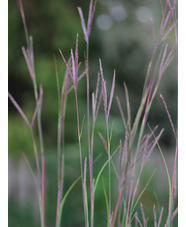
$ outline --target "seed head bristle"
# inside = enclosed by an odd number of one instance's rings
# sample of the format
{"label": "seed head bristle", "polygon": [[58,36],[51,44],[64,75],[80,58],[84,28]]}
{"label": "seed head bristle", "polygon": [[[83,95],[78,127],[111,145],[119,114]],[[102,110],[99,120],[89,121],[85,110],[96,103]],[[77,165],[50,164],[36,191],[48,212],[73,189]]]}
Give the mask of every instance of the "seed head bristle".
{"label": "seed head bristle", "polygon": [[110,94],[110,98],[109,103],[107,115],[107,120],[109,117],[111,107],[114,94],[115,82],[115,69],[114,72],[112,86]]}
{"label": "seed head bristle", "polygon": [[82,27],[84,34],[86,43],[87,42],[88,44],[88,38],[87,31],[84,18],[83,15],[82,9],[79,7],[78,6],[78,11],[80,16]]}
{"label": "seed head bristle", "polygon": [[104,79],[102,65],[101,60],[99,60],[100,64],[100,70],[102,82],[102,86],[103,98],[104,104],[105,116],[107,116],[107,94],[106,87],[106,83]]}

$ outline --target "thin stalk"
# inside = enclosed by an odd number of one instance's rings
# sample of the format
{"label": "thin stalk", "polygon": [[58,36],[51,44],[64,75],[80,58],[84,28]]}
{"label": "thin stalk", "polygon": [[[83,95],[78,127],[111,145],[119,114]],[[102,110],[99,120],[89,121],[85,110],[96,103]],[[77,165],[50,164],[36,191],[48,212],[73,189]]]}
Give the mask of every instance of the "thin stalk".
{"label": "thin stalk", "polygon": [[91,227],[95,226],[94,225],[94,191],[93,176],[93,149],[94,133],[94,121],[93,124],[92,129],[91,144],[91,152],[89,154],[89,168],[90,184],[90,190],[91,206]]}
{"label": "thin stalk", "polygon": [[[45,227],[45,160],[44,153],[43,138],[41,122],[41,105],[37,112],[37,116],[38,128],[40,144],[41,156],[41,196],[42,206],[42,210],[43,216],[42,214],[43,222],[42,221],[43,225],[42,227]],[[37,84],[36,82],[35,73],[33,70],[33,75],[34,80],[33,81],[34,89],[35,99],[37,103],[38,97]],[[41,96],[43,92],[41,86],[40,88]]]}
{"label": "thin stalk", "polygon": [[88,139],[88,150],[90,153],[90,122],[89,118],[90,114],[90,106],[89,102],[90,104],[89,97],[89,42],[87,41],[86,57],[86,70],[87,86],[87,123]]}
{"label": "thin stalk", "polygon": [[84,174],[83,178],[84,176],[83,181],[84,194],[84,198],[85,202],[83,203],[85,203],[86,211],[87,225],[88,226],[89,226],[88,211],[88,205],[87,194],[86,179],[87,165],[87,158],[86,156],[84,163]]}
{"label": "thin stalk", "polygon": [[152,133],[157,143],[158,148],[162,157],[166,171],[168,180],[169,188],[169,201],[168,216],[168,226],[170,227],[171,211],[171,181],[169,172],[166,161],[160,146],[158,142],[156,137],[152,131],[152,130],[149,125],[148,126]]}
{"label": "thin stalk", "polygon": [[93,156],[93,149],[91,152],[90,141],[90,107],[89,92],[90,94],[89,85],[89,39],[87,39],[86,46],[86,69],[87,87],[87,124],[88,140],[88,144],[89,162],[89,169],[90,185],[90,189],[91,207],[91,227],[93,227],[93,219],[94,207],[93,186],[93,170],[92,166]]}
{"label": "thin stalk", "polygon": [[86,67],[87,89],[87,122],[88,140],[88,144],[89,162],[89,168],[90,186],[90,190],[91,214],[91,227],[95,226],[94,225],[94,200],[93,177],[93,170],[92,166],[93,158],[93,139],[94,135],[93,134],[94,130],[94,126],[93,125],[92,133],[91,146],[90,143],[90,109],[89,90],[89,39],[87,40],[86,53]]}
{"label": "thin stalk", "polygon": [[[57,225],[59,213],[60,201],[60,193],[61,189],[60,184],[60,159],[61,143],[61,129],[60,118],[59,116],[58,125],[58,132],[57,151],[58,161],[57,165],[58,171],[57,170],[58,174],[58,184],[57,197],[57,201],[56,216],[56,227]],[[60,114],[59,115],[60,117]]]}
{"label": "thin stalk", "polygon": [[129,192],[128,201],[127,211],[126,222],[125,227],[128,227],[129,218],[130,212],[130,203],[132,191],[133,182],[134,176],[133,172],[132,174],[130,184]]}
{"label": "thin stalk", "polygon": [[173,205],[174,199],[174,186],[175,182],[176,168],[177,162],[178,148],[177,143],[176,145],[176,149],[174,161],[173,174],[172,179],[171,194],[171,209],[174,209]]}
{"label": "thin stalk", "polygon": [[[150,109],[149,102],[150,98],[150,94],[149,92],[147,99],[146,107],[144,115],[141,126],[139,136],[137,145],[136,152],[134,160],[134,163],[137,163],[136,162],[139,151],[140,145],[144,131],[146,123],[148,116],[148,114]],[[135,171],[135,166],[136,168],[135,164],[134,164],[132,173],[132,177],[134,177]],[[131,209],[132,209],[132,205],[133,207],[135,193],[134,193],[132,201]],[[138,185],[139,178],[137,180],[137,184],[135,185]]]}
{"label": "thin stalk", "polygon": [[58,102],[58,124],[57,131],[58,129],[57,133],[58,137],[57,138],[57,166],[58,186],[59,187],[60,171],[60,156],[61,144],[61,140],[60,119],[61,114],[60,101],[60,94],[59,81],[59,77],[57,68],[57,64],[56,60],[55,55],[53,56],[54,60],[56,75],[57,92]]}
{"label": "thin stalk", "polygon": [[80,163],[81,175],[82,183],[83,199],[84,210],[85,222],[85,227],[88,227],[89,225],[88,217],[87,213],[88,213],[87,211],[88,209],[86,201],[87,200],[86,198],[86,194],[84,184],[84,176],[83,172],[82,159],[82,154],[81,143],[81,139],[79,119],[79,113],[78,102],[77,95],[77,91],[75,88],[75,95],[76,105],[77,121],[78,138],[79,147],[80,157]]}
{"label": "thin stalk", "polygon": [[113,219],[112,223],[112,227],[116,226],[115,225],[115,223],[118,211],[120,204],[121,199],[124,187],[125,181],[126,180],[124,180],[121,186],[118,198],[115,210]]}
{"label": "thin stalk", "polygon": [[[58,164],[57,162],[58,168],[58,186],[57,199],[56,218],[56,226],[58,225],[60,212],[60,205],[62,197],[63,191],[64,172],[64,150],[65,152],[64,143],[65,143],[64,140],[65,120],[66,103],[67,99],[67,86],[69,78],[68,77],[68,73],[66,72],[62,89],[61,96],[61,104],[59,105],[58,116],[58,142],[57,146]],[[61,159],[61,163],[60,161]]]}
{"label": "thin stalk", "polygon": [[107,140],[108,146],[107,144],[108,151],[108,155],[109,161],[108,165],[109,177],[109,219],[111,216],[111,175],[110,160],[110,156],[111,158],[110,153],[110,142],[109,131],[108,122],[108,118],[106,118],[106,122],[107,134]]}
{"label": "thin stalk", "polygon": [[[130,217],[131,218],[132,213],[131,212],[134,200],[134,197],[133,197],[131,206],[130,207],[131,193],[133,185],[133,180],[134,178],[136,165],[135,165],[137,158],[137,156],[138,154],[141,141],[145,127],[148,115],[150,109],[149,105],[150,95],[151,94],[150,91],[147,95],[146,107],[143,119],[141,125],[138,141],[135,155],[134,159],[134,163],[132,171],[132,176],[131,180],[129,193],[128,208],[129,210],[130,208],[130,212],[128,209],[127,213],[127,220],[128,218],[128,214]],[[126,220],[126,227],[128,223],[127,222]]]}
{"label": "thin stalk", "polygon": [[139,123],[140,118],[146,102],[148,94],[149,94],[149,88],[150,87],[146,88],[143,96],[142,99],[140,106],[137,113],[136,118],[134,122],[132,130],[130,139],[129,140],[128,156],[127,157],[125,169],[124,173],[124,177],[126,176],[128,169],[130,159],[132,150],[133,143],[135,138]]}
{"label": "thin stalk", "polygon": [[60,223],[59,215],[60,216],[61,216],[60,211],[60,205],[62,197],[63,192],[63,188],[64,174],[64,152],[62,155],[61,170],[61,176],[60,181],[58,186],[57,197],[57,202],[56,217],[56,225],[57,227]]}
{"label": "thin stalk", "polygon": [[171,221],[171,213],[173,208],[174,196],[174,188],[175,180],[176,170],[177,160],[178,148],[178,144],[176,132],[172,121],[171,116],[168,109],[167,105],[162,95],[160,95],[161,100],[162,99],[165,109],[171,125],[172,129],[173,132],[175,137],[176,143],[176,148],[174,162],[173,170],[172,179],[171,194],[171,199],[170,210],[168,218],[168,222],[170,225]]}
{"label": "thin stalk", "polygon": [[41,153],[42,157],[41,161],[42,171],[42,185],[41,189],[42,193],[42,203],[43,219],[43,227],[45,227],[45,162],[44,155],[44,151],[42,148]]}
{"label": "thin stalk", "polygon": [[[63,210],[63,208],[67,198],[71,191],[77,183],[82,177],[82,175],[80,175],[80,176],[76,178],[76,179],[71,185],[64,195],[60,204],[59,216],[58,221],[57,227],[60,227],[61,218]],[[98,160],[100,156],[99,156],[95,159],[94,163]],[[88,172],[88,169],[86,169],[86,172]],[[106,165],[108,161],[107,161],[105,165]],[[104,168],[103,168],[101,172],[102,172]],[[84,171],[85,172],[85,168]],[[85,175],[85,173],[83,174]],[[98,179],[97,180],[98,182]]]}
{"label": "thin stalk", "polygon": [[33,129],[31,129],[31,133],[33,144],[35,157],[37,170],[38,178],[39,185],[40,187],[41,180],[41,176],[39,162],[37,150],[36,142],[35,141],[35,137],[33,131]]}

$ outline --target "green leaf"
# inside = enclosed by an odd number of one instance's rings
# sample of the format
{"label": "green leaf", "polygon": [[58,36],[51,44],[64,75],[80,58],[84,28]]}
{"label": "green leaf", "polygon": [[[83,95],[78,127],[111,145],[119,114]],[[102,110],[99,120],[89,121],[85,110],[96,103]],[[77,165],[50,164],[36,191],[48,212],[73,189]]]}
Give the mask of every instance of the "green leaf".
{"label": "green leaf", "polygon": [[72,184],[67,191],[64,196],[61,202],[60,207],[58,220],[57,225],[57,227],[60,227],[60,224],[63,210],[64,204],[69,194],[76,184],[81,178],[81,174]]}

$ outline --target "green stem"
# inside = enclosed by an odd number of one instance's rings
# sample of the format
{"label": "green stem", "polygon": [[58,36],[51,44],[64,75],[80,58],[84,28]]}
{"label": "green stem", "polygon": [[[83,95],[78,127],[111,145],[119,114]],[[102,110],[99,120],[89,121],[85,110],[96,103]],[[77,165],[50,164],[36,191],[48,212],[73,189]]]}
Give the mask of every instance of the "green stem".
{"label": "green stem", "polygon": [[[43,223],[42,227],[45,227],[45,160],[44,155],[43,138],[42,132],[41,119],[41,106],[38,110],[37,115],[38,128],[39,134],[40,145],[41,155],[41,187],[41,194],[42,210],[42,219],[43,217],[42,225]],[[38,96],[37,85],[35,75],[35,73],[33,73],[34,75],[34,82],[33,80],[34,90],[35,97],[36,103],[38,100]]]}
{"label": "green stem", "polygon": [[[111,175],[110,160],[110,141],[109,132],[108,119],[106,119],[107,134],[108,149],[108,155],[109,161],[108,165],[109,177],[109,219],[110,221],[111,213]],[[109,224],[110,226],[110,222],[109,220]]]}
{"label": "green stem", "polygon": [[88,227],[89,226],[88,215],[88,214],[87,197],[84,185],[84,178],[82,162],[82,157],[81,140],[80,128],[79,119],[79,113],[78,102],[77,95],[77,91],[75,88],[75,95],[76,105],[77,121],[78,138],[79,145],[80,159],[81,176],[82,182],[83,199],[84,210],[85,222],[85,227]]}

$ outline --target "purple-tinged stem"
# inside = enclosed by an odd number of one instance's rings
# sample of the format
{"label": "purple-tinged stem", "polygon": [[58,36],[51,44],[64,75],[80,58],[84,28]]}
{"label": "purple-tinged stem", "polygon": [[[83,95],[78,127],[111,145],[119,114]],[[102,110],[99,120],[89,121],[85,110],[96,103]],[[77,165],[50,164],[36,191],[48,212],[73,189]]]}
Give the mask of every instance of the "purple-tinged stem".
{"label": "purple-tinged stem", "polygon": [[[91,151],[89,153],[89,165],[90,183],[90,191],[91,209],[91,227],[95,226],[94,225],[94,189],[93,172],[93,154],[94,136],[94,131],[95,123],[96,119],[100,104],[100,101],[101,99],[98,100],[98,104],[97,102],[98,96],[99,84],[100,76],[98,72],[98,74],[96,88],[96,92],[95,97],[93,92],[92,94],[92,110],[93,122],[91,138]],[[101,92],[100,98],[102,97],[102,93]]]}
{"label": "purple-tinged stem", "polygon": [[127,132],[127,126],[126,122],[123,111],[121,105],[120,101],[118,96],[117,95],[116,99],[120,112],[123,122],[124,126]]}
{"label": "purple-tinged stem", "polygon": [[155,205],[153,206],[154,220],[154,227],[157,227],[157,221],[156,212]]}
{"label": "purple-tinged stem", "polygon": [[115,225],[115,223],[118,211],[120,205],[121,197],[123,192],[125,181],[126,180],[124,180],[121,186],[118,198],[115,210],[113,219],[112,223],[112,227],[116,226]]}
{"label": "purple-tinged stem", "polygon": [[128,226],[129,218],[130,204],[131,196],[132,192],[132,188],[134,177],[134,175],[132,175],[130,183],[129,193],[128,200],[127,212],[126,221],[126,225],[125,226],[127,227]]}
{"label": "purple-tinged stem", "polygon": [[80,127],[79,120],[79,110],[78,105],[77,92],[75,89],[75,95],[76,105],[77,121],[78,138],[79,144],[80,160],[81,176],[82,183],[83,199],[84,210],[85,222],[85,227],[89,226],[87,225],[88,221],[87,211],[86,196],[85,188],[84,183],[84,179],[82,159],[81,143]]}
{"label": "purple-tinged stem", "polygon": [[87,40],[87,45],[86,60],[86,70],[87,86],[87,123],[88,139],[88,150],[90,153],[90,119],[89,121],[90,113],[90,108],[89,93],[90,93],[89,90],[89,43]]}
{"label": "purple-tinged stem", "polygon": [[[135,215],[136,222],[137,221],[140,226],[141,227],[143,227],[142,224],[139,219],[137,215],[137,212]],[[127,227],[127,226],[126,225],[126,227]]]}
{"label": "purple-tinged stem", "polygon": [[160,97],[162,100],[167,114],[172,128],[172,130],[174,134],[176,140],[177,140],[177,136],[175,130],[171,117],[170,112],[169,114],[168,108],[164,99],[162,95],[160,95]]}
{"label": "purple-tinged stem", "polygon": [[172,222],[173,220],[178,213],[178,206],[174,211],[172,215]]}
{"label": "purple-tinged stem", "polygon": [[34,75],[33,77],[34,73],[33,70],[33,66],[30,59],[30,51],[29,53],[28,48],[26,51],[24,47],[22,47],[22,51],[25,58],[26,63],[31,77],[32,81],[34,81]]}
{"label": "purple-tinged stem", "polygon": [[[64,172],[64,149],[65,151],[64,144],[64,137],[65,119],[65,114],[67,97],[67,93],[69,78],[69,73],[67,68],[66,72],[62,89],[61,94],[61,105],[59,110],[58,123],[58,146],[57,150],[58,158],[58,164],[57,162],[58,168],[58,186],[57,199],[56,218],[56,227],[58,224],[58,220],[60,207],[60,203],[62,198],[63,190]],[[61,143],[62,145],[62,156],[61,153]],[[60,167],[61,169],[61,174],[60,171]],[[60,164],[60,160],[61,158],[61,162]]]}
{"label": "purple-tinged stem", "polygon": [[156,227],[160,227],[161,222],[163,214],[163,212],[164,208],[162,207],[160,214],[159,221],[158,222],[158,226]]}
{"label": "purple-tinged stem", "polygon": [[12,95],[8,92],[8,96],[11,101],[18,111],[26,123],[31,130],[31,126],[30,123],[27,118],[26,116],[20,107],[15,100]]}
{"label": "purple-tinged stem", "polygon": [[33,41],[31,36],[29,41],[29,39],[24,12],[22,1],[23,0],[19,0],[19,6],[23,22],[26,40],[27,42],[27,49],[26,51],[24,47],[23,49],[23,53],[25,57],[26,62],[29,69],[30,75],[33,82],[34,90],[34,92],[36,103],[39,102],[40,104],[39,109],[38,107],[37,115],[38,127],[40,144],[41,156],[41,195],[42,213],[42,227],[45,227],[45,163],[44,154],[43,139],[41,121],[41,113],[42,99],[43,91],[41,85],[40,88],[40,96],[38,100],[38,98],[37,83],[35,77],[34,65],[33,48]]}
{"label": "purple-tinged stem", "polygon": [[42,215],[43,220],[42,224],[43,222],[43,227],[45,227],[45,163],[44,154],[44,150],[41,151],[42,160],[41,158],[42,164],[41,162],[42,170],[42,193],[41,191],[42,199],[42,210],[43,214]]}
{"label": "purple-tinged stem", "polygon": [[[44,153],[43,138],[41,122],[41,113],[42,99],[43,93],[42,86],[40,86],[40,107],[37,113],[38,123],[38,127],[40,143],[41,155],[41,190],[42,206],[42,215],[43,223],[42,221],[43,226],[41,227],[45,227],[45,160]],[[37,91],[35,91],[35,93],[37,96],[38,97]],[[36,99],[37,101],[37,98]]]}
{"label": "purple-tinged stem", "polygon": [[64,153],[62,153],[62,160],[61,165],[61,169],[60,184],[58,181],[58,187],[57,198],[57,202],[56,217],[56,226],[58,226],[58,223],[59,219],[58,221],[60,206],[61,200],[62,198],[63,190],[64,174]]}
{"label": "purple-tinged stem", "polygon": [[78,11],[80,16],[83,32],[85,37],[86,45],[86,57],[85,61],[86,67],[87,88],[87,122],[88,140],[88,147],[89,159],[90,185],[91,203],[91,227],[93,227],[93,212],[94,204],[93,206],[94,201],[93,196],[93,171],[92,164],[93,160],[93,155],[91,151],[90,136],[90,122],[89,117],[90,119],[90,113],[89,88],[89,38],[94,15],[96,6],[96,0],[93,5],[93,0],[90,0],[87,27],[86,26],[82,10],[79,6],[78,9]]}
{"label": "purple-tinged stem", "polygon": [[174,189],[175,180],[176,174],[176,170],[177,162],[178,148],[177,143],[176,145],[176,149],[174,161],[173,175],[172,179],[171,194],[171,205],[173,209],[174,191],[173,192]]}
{"label": "purple-tinged stem", "polygon": [[91,208],[91,227],[93,227],[94,211],[94,199],[93,190],[94,192],[93,185],[93,170],[92,166],[93,158],[93,149],[91,153],[90,136],[90,107],[89,92],[90,94],[89,87],[89,38],[87,41],[86,64],[86,69],[87,87],[87,122],[88,140],[88,144],[89,162],[89,168],[90,186],[90,190]]}
{"label": "purple-tinged stem", "polygon": [[173,174],[172,179],[171,194],[171,209],[172,209],[174,197],[173,194],[174,194],[173,189],[174,191],[174,185],[175,181],[176,171],[177,160],[178,150],[177,137],[174,126],[172,121],[171,116],[169,112],[168,108],[164,99],[162,95],[160,95],[160,97],[162,100],[167,114],[172,128],[172,130],[174,134],[176,141],[176,149],[174,161]]}
{"label": "purple-tinged stem", "polygon": [[161,26],[162,27],[165,19],[167,8],[167,0],[165,6],[164,10],[164,14],[162,19]]}
{"label": "purple-tinged stem", "polygon": [[144,212],[142,203],[141,202],[140,206],[143,219],[143,221],[144,227],[147,227],[147,220],[146,220]]}
{"label": "purple-tinged stem", "polygon": [[[86,72],[87,71],[83,72],[79,77],[78,76],[77,83],[85,76]],[[67,94],[68,94],[73,90],[75,86],[74,85],[74,84],[68,89]]]}
{"label": "purple-tinged stem", "polygon": [[108,165],[109,175],[109,216],[111,216],[111,172],[110,161],[111,157],[110,150],[110,145],[109,130],[108,119],[106,118],[107,135],[108,150],[108,155],[109,161]]}
{"label": "purple-tinged stem", "polygon": [[37,172],[38,176],[39,186],[40,188],[41,180],[40,166],[39,163],[38,154],[36,145],[35,138],[33,131],[32,129],[31,132],[32,138],[34,149],[35,158],[36,162]]}

